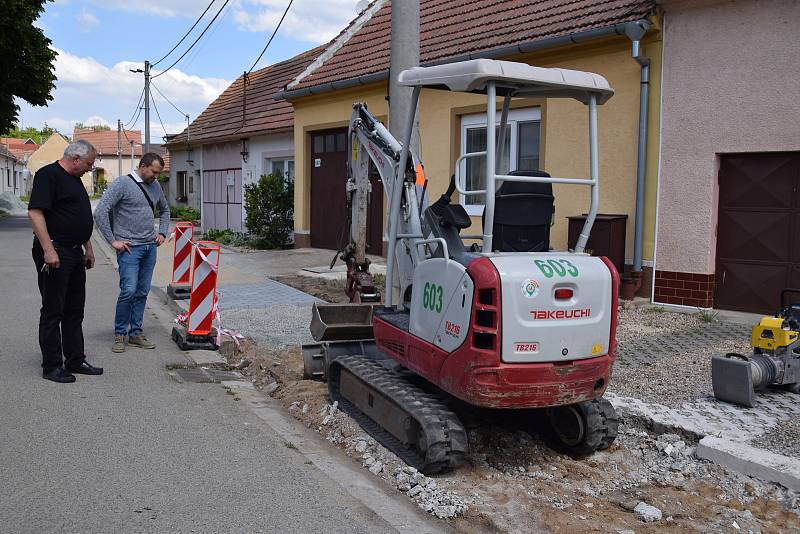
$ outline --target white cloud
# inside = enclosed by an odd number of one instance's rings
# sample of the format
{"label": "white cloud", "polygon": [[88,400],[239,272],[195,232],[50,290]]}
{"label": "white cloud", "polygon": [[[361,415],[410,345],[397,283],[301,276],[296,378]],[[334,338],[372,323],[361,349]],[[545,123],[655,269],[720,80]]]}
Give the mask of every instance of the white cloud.
{"label": "white cloud", "polygon": [[[317,44],[325,43],[339,34],[358,13],[357,8],[363,5],[359,0],[330,0],[323,2],[312,0],[296,0],[290,9],[280,29],[279,34],[295,40],[311,42]],[[242,0],[234,9],[234,19],[240,28],[252,32],[266,32],[271,35],[284,12],[287,4],[285,0]]]}
{"label": "white cloud", "polygon": [[84,7],[76,16],[76,18],[80,31],[84,33],[91,31],[95,27],[99,25],[99,19],[87,10]]}
{"label": "white cloud", "polygon": [[[194,0],[141,0],[134,2],[127,0],[92,0],[95,4],[100,5],[106,8],[148,13],[161,16],[173,17],[183,15],[198,16],[207,6],[206,2]],[[216,9],[213,6],[208,13],[216,13]],[[223,2],[219,2],[220,7]]]}
{"label": "white cloud", "polygon": [[[144,82],[141,74],[131,73],[129,69],[143,69],[143,63],[131,61],[122,61],[108,67],[89,57],[81,57],[56,48],[55,71],[57,78],[53,99],[46,107],[34,107],[19,101],[26,124],[38,127],[45,123],[70,136],[76,122],[107,125],[115,129],[118,117],[125,124],[134,117]],[[205,78],[185,73],[176,68],[153,80],[153,84],[173,103],[193,119],[231,83],[227,80],[218,78]],[[185,119],[154,89],[153,96],[169,134],[178,133],[185,128]],[[159,143],[164,133],[154,107],[150,116],[153,143]],[[142,129],[144,121],[144,113],[140,113],[132,128]]]}

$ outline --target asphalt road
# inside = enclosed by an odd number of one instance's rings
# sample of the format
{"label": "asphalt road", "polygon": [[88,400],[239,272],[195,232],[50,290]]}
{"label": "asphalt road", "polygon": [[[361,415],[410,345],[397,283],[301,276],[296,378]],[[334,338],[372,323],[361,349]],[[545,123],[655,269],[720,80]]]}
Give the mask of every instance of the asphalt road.
{"label": "asphalt road", "polygon": [[40,300],[31,253],[31,233],[26,217],[0,217],[0,465],[0,529],[4,532],[348,532],[391,532],[392,528],[281,440],[254,415],[227,396],[221,386],[173,382],[165,372],[165,364],[184,359],[149,309],[145,314],[145,334],[159,346],[151,352],[133,348],[122,354],[112,354],[114,304],[117,296],[117,273],[100,252],[96,268],[88,272],[85,329],[87,361],[105,368],[105,375],[96,377],[78,375],[76,384],[57,384],[42,379],[37,333]]}

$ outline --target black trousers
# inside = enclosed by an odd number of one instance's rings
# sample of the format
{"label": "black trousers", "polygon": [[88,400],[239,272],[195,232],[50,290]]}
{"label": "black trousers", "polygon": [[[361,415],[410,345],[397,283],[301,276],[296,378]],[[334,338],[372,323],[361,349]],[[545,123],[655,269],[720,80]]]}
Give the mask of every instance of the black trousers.
{"label": "black trousers", "polygon": [[62,353],[65,366],[78,367],[85,360],[82,326],[84,315],[86,274],[83,247],[71,248],[55,246],[60,262],[59,268],[43,271],[44,259],[43,249],[37,240],[34,240],[32,254],[38,276],[38,284],[42,300],[39,325],[39,341],[42,354],[42,366],[45,372],[62,366]]}

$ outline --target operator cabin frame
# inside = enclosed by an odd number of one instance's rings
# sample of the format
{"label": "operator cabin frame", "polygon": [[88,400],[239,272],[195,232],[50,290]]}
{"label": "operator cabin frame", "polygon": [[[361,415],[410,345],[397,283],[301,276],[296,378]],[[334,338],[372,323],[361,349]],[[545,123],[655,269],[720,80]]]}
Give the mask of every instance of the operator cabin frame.
{"label": "operator cabin frame", "polygon": [[[393,307],[393,293],[390,289],[394,275],[397,239],[422,237],[415,235],[398,235],[401,197],[402,188],[397,189],[398,181],[403,179],[409,156],[409,149],[421,88],[436,89],[487,95],[487,151],[467,153],[460,156],[455,165],[456,189],[461,194],[485,194],[483,234],[463,237],[482,239],[484,253],[492,252],[496,183],[504,181],[535,183],[590,185],[590,206],[587,217],[574,249],[574,253],[583,253],[598,211],[599,197],[599,171],[597,125],[597,108],[613,96],[614,92],[605,78],[597,74],[565,69],[536,67],[519,63],[485,59],[473,60],[428,67],[417,67],[401,72],[397,78],[400,85],[412,87],[412,100],[403,135],[403,143],[397,172],[393,179],[388,221],[387,265],[385,307]],[[502,160],[504,146],[496,146],[496,138],[503,139],[508,125],[508,114],[511,101],[513,97],[572,98],[588,106],[589,119],[590,179],[529,176],[515,176],[497,173],[496,162]],[[465,190],[460,171],[461,162],[470,157],[486,157],[486,182],[484,190]],[[504,97],[498,136],[495,131],[497,96]],[[447,260],[446,244],[441,237],[429,240],[416,241],[415,246],[430,242],[442,243]]]}

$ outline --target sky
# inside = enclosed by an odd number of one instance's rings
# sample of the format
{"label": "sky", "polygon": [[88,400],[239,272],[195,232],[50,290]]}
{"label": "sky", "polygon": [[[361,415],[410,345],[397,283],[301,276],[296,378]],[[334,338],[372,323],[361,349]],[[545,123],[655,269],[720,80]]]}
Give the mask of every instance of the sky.
{"label": "sky", "polygon": [[[115,129],[119,118],[128,129],[144,129],[144,112],[136,119],[137,105],[143,90],[143,74],[129,71],[143,68],[145,59],[157,64],[151,73],[156,76],[179,58],[224,4],[226,0],[215,0],[203,19],[185,41],[169,56],[157,63],[183,36],[209,4],[210,0],[56,0],[45,5],[45,11],[35,23],[52,42],[51,46],[58,54],[55,64],[56,81],[52,100],[47,107],[35,107],[20,99],[19,126],[41,128],[46,124],[69,136],[76,122],[92,125],[107,125]],[[229,0],[216,20],[187,55],[151,84],[155,104],[150,106],[151,142],[158,144],[165,133],[178,133],[186,127],[186,113],[192,121],[233,81],[253,64],[274,30],[290,0]],[[366,0],[295,0],[272,43],[255,70],[286,59],[332,39],[366,6]]]}

